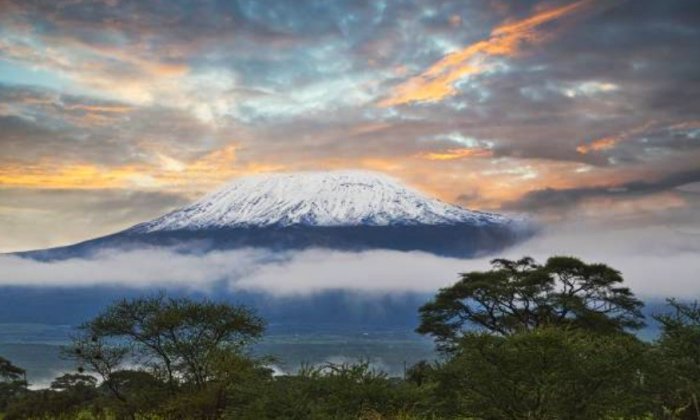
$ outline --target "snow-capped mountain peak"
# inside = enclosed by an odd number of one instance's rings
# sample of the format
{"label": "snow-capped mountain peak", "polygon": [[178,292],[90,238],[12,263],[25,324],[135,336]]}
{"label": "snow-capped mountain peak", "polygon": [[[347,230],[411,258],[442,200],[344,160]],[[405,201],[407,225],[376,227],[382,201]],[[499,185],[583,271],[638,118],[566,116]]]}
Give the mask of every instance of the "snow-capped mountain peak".
{"label": "snow-capped mountain peak", "polygon": [[185,253],[198,253],[220,250],[259,248],[277,251],[301,250],[314,248],[353,251],[380,249],[398,251],[417,251],[446,256],[462,258],[496,251],[531,236],[534,231],[520,220],[493,214],[472,211],[428,197],[385,175],[363,171],[332,171],[271,174],[240,178],[196,202],[151,221],[139,224],[123,231],[64,247],[26,252],[21,256],[43,260],[59,260],[96,255],[101,252],[166,247]]}
{"label": "snow-capped mountain peak", "polygon": [[444,225],[467,223],[475,225],[507,223],[508,219],[499,215],[471,211],[433,199],[403,185],[394,179],[383,174],[367,171],[345,171],[282,173],[250,176],[237,179],[215,192],[188,206],[136,227],[139,231],[146,232],[224,228],[305,225],[310,226],[335,226]]}

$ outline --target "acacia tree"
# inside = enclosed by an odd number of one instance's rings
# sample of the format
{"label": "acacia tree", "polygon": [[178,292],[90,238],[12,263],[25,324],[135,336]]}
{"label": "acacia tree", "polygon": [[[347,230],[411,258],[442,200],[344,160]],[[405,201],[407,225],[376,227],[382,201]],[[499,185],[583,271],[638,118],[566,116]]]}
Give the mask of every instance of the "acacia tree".
{"label": "acacia tree", "polygon": [[97,384],[97,379],[93,376],[81,374],[66,373],[56,378],[51,382],[50,387],[51,390],[60,391],[65,391],[89,389],[94,389]]}
{"label": "acacia tree", "polygon": [[460,281],[449,287],[441,289],[435,298],[420,308],[421,323],[417,329],[419,333],[432,335],[442,350],[449,350],[464,333],[467,327],[474,327],[503,336],[547,326],[579,328],[601,332],[618,332],[643,327],[642,304],[628,288],[620,286],[623,280],[619,272],[603,264],[587,264],[574,257],[550,257],[544,265],[536,263],[532,258],[526,257],[519,260],[496,259],[492,261],[492,269],[484,272],[476,271],[462,274]]}
{"label": "acacia tree", "polygon": [[264,322],[246,307],[238,306],[206,300],[196,301],[184,298],[173,299],[161,294],[157,296],[117,301],[92,320],[82,325],[71,346],[64,350],[67,355],[89,369],[99,374],[117,398],[124,400],[124,396],[111,378],[122,369],[126,362],[143,366],[152,374],[166,382],[172,394],[183,384],[201,389],[213,378],[212,356],[222,351],[241,352],[250,343],[261,336],[264,329]]}

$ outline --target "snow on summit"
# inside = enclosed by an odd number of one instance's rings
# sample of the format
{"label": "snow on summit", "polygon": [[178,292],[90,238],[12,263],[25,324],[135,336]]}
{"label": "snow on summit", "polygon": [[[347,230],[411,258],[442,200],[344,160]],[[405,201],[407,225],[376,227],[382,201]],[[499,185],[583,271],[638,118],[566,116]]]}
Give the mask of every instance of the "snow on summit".
{"label": "snow on summit", "polygon": [[467,210],[426,196],[383,174],[367,171],[332,171],[328,172],[305,172],[256,175],[237,179],[215,192],[188,206],[141,225],[138,229],[146,232],[236,227],[309,225],[314,226],[343,226],[366,225],[374,226],[397,225],[438,225],[468,223],[474,225],[507,223],[508,219],[498,215]]}

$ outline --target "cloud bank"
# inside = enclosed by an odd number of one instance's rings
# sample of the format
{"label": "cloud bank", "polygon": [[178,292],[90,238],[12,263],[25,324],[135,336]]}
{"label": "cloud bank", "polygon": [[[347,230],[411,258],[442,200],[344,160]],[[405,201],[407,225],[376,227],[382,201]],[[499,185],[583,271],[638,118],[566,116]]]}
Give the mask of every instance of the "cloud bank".
{"label": "cloud bank", "polygon": [[[240,291],[257,292],[277,297],[306,296],[333,290],[344,290],[369,294],[423,293],[432,294],[439,288],[454,283],[461,272],[488,269],[491,256],[473,259],[446,258],[420,252],[404,252],[380,250],[360,252],[346,252],[318,249],[281,253],[275,253],[262,249],[247,249],[211,252],[204,254],[183,254],[167,249],[147,249],[127,252],[106,252],[89,259],[71,259],[63,261],[41,262],[10,256],[0,256],[0,285],[35,287],[49,286],[80,287],[104,285],[131,288],[172,288],[207,292],[223,286],[233,292]],[[538,236],[498,255],[513,258],[529,255],[541,261],[552,255],[574,255],[590,262],[603,262],[621,271],[632,290],[642,297],[662,297],[677,296],[687,298],[700,296],[700,229],[694,225],[684,229],[661,225],[645,227],[615,227],[583,223],[552,226]]]}

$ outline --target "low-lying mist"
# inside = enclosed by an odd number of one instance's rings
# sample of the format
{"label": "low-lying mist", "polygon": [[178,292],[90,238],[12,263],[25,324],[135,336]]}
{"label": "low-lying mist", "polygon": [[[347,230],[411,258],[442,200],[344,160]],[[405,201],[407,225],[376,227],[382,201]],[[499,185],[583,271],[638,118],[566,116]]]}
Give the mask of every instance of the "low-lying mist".
{"label": "low-lying mist", "polygon": [[561,223],[545,229],[537,236],[500,254],[472,259],[445,258],[422,252],[403,252],[382,250],[346,252],[317,249],[291,252],[276,252],[253,248],[225,251],[181,253],[171,249],[155,248],[126,251],[105,251],[87,259],[72,259],[57,261],[38,261],[10,255],[0,256],[0,286],[41,287],[64,287],[68,288],[102,286],[132,288],[174,288],[202,292],[225,288],[231,291],[259,292],[279,297],[302,296],[333,290],[345,290],[359,293],[388,294],[405,292],[430,293],[457,280],[458,273],[489,268],[489,259],[496,257],[516,258],[527,255],[543,260],[552,255],[573,255],[590,262],[602,262],[622,271],[627,283],[638,295],[647,297],[694,296],[700,293],[698,278],[700,271],[700,235],[692,231],[682,231],[663,226],[655,226],[613,229],[604,225]]}

